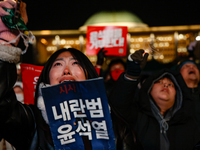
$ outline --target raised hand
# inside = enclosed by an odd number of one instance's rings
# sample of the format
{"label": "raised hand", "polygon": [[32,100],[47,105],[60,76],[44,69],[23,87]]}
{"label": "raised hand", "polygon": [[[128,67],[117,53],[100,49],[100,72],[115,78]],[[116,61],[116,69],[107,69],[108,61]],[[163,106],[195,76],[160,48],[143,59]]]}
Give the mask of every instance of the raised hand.
{"label": "raised hand", "polygon": [[97,65],[98,65],[102,66],[104,61],[105,53],[107,53],[107,50],[104,50],[104,48],[101,48],[98,53],[97,56]]}
{"label": "raised hand", "polygon": [[145,50],[142,49],[138,50],[134,53],[129,55],[127,61],[127,65],[126,76],[130,78],[134,79],[138,78],[143,68],[145,67],[147,60],[149,54],[148,53],[144,53],[144,51]]}

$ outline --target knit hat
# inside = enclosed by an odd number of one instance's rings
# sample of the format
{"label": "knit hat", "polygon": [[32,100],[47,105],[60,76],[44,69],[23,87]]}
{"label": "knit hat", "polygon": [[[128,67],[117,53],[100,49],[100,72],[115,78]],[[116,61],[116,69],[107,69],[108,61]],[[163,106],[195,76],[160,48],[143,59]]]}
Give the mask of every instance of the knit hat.
{"label": "knit hat", "polygon": [[198,65],[193,61],[189,60],[187,60],[182,62],[177,66],[177,70],[180,71],[184,64],[188,63],[192,63],[196,65],[198,69],[199,69]]}

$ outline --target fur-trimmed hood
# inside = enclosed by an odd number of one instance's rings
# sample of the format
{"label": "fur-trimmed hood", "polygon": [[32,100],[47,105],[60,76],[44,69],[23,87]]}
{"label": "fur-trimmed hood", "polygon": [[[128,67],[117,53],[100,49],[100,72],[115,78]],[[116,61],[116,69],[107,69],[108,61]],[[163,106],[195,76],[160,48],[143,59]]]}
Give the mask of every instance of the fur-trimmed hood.
{"label": "fur-trimmed hood", "polygon": [[21,53],[21,49],[17,47],[12,47],[1,45],[0,46],[0,60],[6,61],[10,63],[15,63],[19,62]]}

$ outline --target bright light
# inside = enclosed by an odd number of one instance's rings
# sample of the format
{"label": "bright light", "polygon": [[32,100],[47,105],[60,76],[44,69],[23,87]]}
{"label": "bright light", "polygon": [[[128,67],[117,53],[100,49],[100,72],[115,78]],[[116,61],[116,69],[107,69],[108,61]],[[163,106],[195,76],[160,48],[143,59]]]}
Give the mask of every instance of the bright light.
{"label": "bright light", "polygon": [[154,43],[154,47],[158,47],[158,43]]}
{"label": "bright light", "polygon": [[75,44],[79,45],[77,44],[79,44],[81,43],[77,40],[76,39]]}
{"label": "bright light", "polygon": [[49,30],[43,30],[39,33],[42,35],[47,35],[51,34],[51,31]]}
{"label": "bright light", "polygon": [[197,36],[196,39],[198,41],[200,41],[200,36]]}
{"label": "bright light", "polygon": [[47,51],[56,51],[57,49],[57,47],[55,46],[48,46],[47,49]]}
{"label": "bright light", "polygon": [[55,40],[52,41],[52,44],[55,45],[60,44],[60,38],[57,34],[55,37]]}
{"label": "bright light", "polygon": [[56,45],[57,43],[56,39],[55,41],[54,39],[52,42],[53,45]]}
{"label": "bright light", "polygon": [[164,55],[160,55],[159,59],[160,57],[160,59],[164,59]]}
{"label": "bright light", "polygon": [[180,53],[185,52],[187,52],[187,48],[181,47],[183,48],[179,48],[176,50]]}
{"label": "bright light", "polygon": [[136,44],[136,48],[140,48],[140,44]]}
{"label": "bright light", "polygon": [[162,41],[172,41],[172,37],[168,36],[164,37],[157,37],[157,40]]}
{"label": "bright light", "polygon": [[66,45],[66,46],[63,47],[65,48],[71,48],[71,46],[70,45]]}
{"label": "bright light", "polygon": [[164,37],[164,41],[167,41],[169,39],[166,37]]}
{"label": "bright light", "polygon": [[61,45],[65,45],[66,41],[63,39],[61,39],[60,43]]}
{"label": "bright light", "polygon": [[151,38],[148,38],[147,41],[150,42],[151,42]]}
{"label": "bright light", "polygon": [[171,41],[172,41],[172,37],[168,37],[168,40]]}
{"label": "bright light", "polygon": [[56,40],[60,40],[60,38],[57,34],[55,37]]}
{"label": "bright light", "polygon": [[41,41],[42,44],[47,45],[48,43],[46,39],[42,38]]}
{"label": "bright light", "polygon": [[94,56],[91,56],[90,59],[92,61],[96,61],[98,59]]}
{"label": "bright light", "polygon": [[158,59],[158,56],[154,56],[154,59]]}
{"label": "bright light", "polygon": [[147,53],[150,53],[150,50],[149,49],[145,49],[146,54]]}
{"label": "bright light", "polygon": [[187,48],[183,48],[182,50],[183,52],[187,52]]}
{"label": "bright light", "polygon": [[139,42],[143,42],[143,38],[140,37],[138,40]]}
{"label": "bright light", "polygon": [[134,38],[131,38],[130,41],[133,42],[135,41]]}
{"label": "bright light", "polygon": [[169,47],[169,43],[167,41],[165,44],[165,47]]}
{"label": "bright light", "polygon": [[134,49],[130,49],[130,53],[134,53],[136,51]]}
{"label": "bright light", "polygon": [[159,47],[163,47],[164,46],[163,43],[159,43]]}
{"label": "bright light", "polygon": [[130,45],[131,48],[135,48],[135,45],[133,44]]}
{"label": "bright light", "polygon": [[72,45],[75,43],[73,42],[75,41],[71,40],[68,42]]}
{"label": "bright light", "polygon": [[178,39],[179,37],[179,41],[181,39],[185,39],[185,36],[183,34],[179,34]]}

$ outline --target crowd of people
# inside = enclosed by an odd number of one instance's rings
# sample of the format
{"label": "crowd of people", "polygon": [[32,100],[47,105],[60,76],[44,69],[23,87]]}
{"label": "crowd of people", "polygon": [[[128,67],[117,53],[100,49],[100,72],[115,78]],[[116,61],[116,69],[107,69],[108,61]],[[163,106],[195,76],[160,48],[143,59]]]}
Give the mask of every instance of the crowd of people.
{"label": "crowd of people", "polygon": [[[17,45],[20,39],[16,39],[23,29],[10,29],[0,18],[0,88],[0,132],[1,144],[5,145],[9,148],[20,150],[53,150],[55,149],[44,104],[41,88],[50,85],[56,85],[66,81],[83,81],[97,78],[100,76],[104,77],[106,92],[110,109],[115,137],[115,142],[116,150],[196,150],[200,149],[200,92],[199,82],[200,80],[199,67],[193,60],[189,59],[178,64],[175,70],[169,68],[165,68],[158,71],[147,76],[142,76],[141,74],[147,62],[148,53],[141,49],[129,55],[126,62],[120,59],[112,60],[103,74],[101,68],[103,64],[107,51],[102,48],[97,55],[97,64],[95,68],[88,58],[80,51],[73,48],[61,49],[52,54],[44,66],[37,83],[35,94],[35,104],[31,105],[23,104],[23,88],[21,80],[17,73],[17,69],[16,65],[19,61],[22,50]],[[0,16],[10,15],[2,8],[13,9],[17,4],[11,0],[0,1]],[[27,15],[25,9],[26,5],[22,2],[21,8],[23,13],[21,16],[27,24]],[[84,143],[85,150],[93,150],[87,139]]]}

